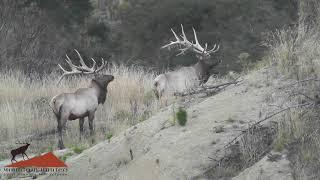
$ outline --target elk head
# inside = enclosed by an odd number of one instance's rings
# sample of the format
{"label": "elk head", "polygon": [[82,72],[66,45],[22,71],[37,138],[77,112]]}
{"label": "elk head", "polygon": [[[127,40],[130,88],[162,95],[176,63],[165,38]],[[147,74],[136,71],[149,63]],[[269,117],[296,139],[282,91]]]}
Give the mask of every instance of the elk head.
{"label": "elk head", "polygon": [[75,53],[76,52],[78,56],[80,61],[80,65],[78,66],[74,65],[68,55],[66,55],[66,59],[65,60],[68,64],[70,67],[71,71],[69,71],[65,70],[59,63],[58,65],[63,72],[63,74],[59,79],[57,83],[57,86],[65,76],[77,74],[95,74],[100,71],[106,67],[106,64],[103,58],[102,59],[101,66],[97,67],[96,62],[92,57],[91,59],[93,63],[92,67],[88,67],[85,63],[82,57],[79,52],[75,49]]}
{"label": "elk head", "polygon": [[188,50],[196,53],[196,57],[197,57],[199,61],[209,60],[211,56],[211,54],[216,53],[219,49],[220,46],[216,44],[214,44],[213,48],[209,50],[208,49],[208,45],[206,42],[204,47],[201,46],[198,40],[196,32],[194,28],[193,29],[195,43],[191,42],[188,40],[184,31],[183,25],[181,25],[181,29],[182,33],[181,38],[177,35],[173,29],[171,27],[171,30],[176,40],[177,41],[172,41],[168,44],[161,47],[162,48],[169,48],[172,46],[179,46],[179,51],[181,52],[177,54],[177,56],[185,54],[186,50],[187,52]]}
{"label": "elk head", "polygon": [[94,79],[91,80],[96,83],[100,88],[106,91],[107,89],[108,84],[112,81],[114,80],[114,76],[110,75],[95,75]]}

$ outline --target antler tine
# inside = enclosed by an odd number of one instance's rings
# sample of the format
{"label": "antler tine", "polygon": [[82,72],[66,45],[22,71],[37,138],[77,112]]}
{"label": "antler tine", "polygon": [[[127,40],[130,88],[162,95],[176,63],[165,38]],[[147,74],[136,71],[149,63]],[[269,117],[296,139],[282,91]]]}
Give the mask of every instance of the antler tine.
{"label": "antler tine", "polygon": [[93,57],[92,59],[91,57],[91,59],[93,62],[92,68],[90,69],[96,69],[96,62]]}
{"label": "antler tine", "polygon": [[171,27],[171,30],[175,37],[177,42],[180,42],[181,41],[179,37]]}
{"label": "antler tine", "polygon": [[176,39],[176,41],[172,41],[168,44],[161,47],[161,49],[169,47],[176,44],[178,44],[182,41],[180,39],[173,29],[171,27],[171,30]]}
{"label": "antler tine", "polygon": [[194,35],[195,41],[195,46],[194,44],[195,48],[196,48],[200,51],[204,52],[204,49],[200,44],[197,38],[197,35],[195,29],[193,28]]}
{"label": "antler tine", "polygon": [[102,58],[101,57],[102,61],[101,67],[100,65],[95,71],[96,72],[98,72],[105,68],[107,64],[106,64],[104,59]]}
{"label": "antler tine", "polygon": [[189,42],[185,34],[184,29],[182,23],[181,25],[182,37],[184,42]]}
{"label": "antler tine", "polygon": [[66,73],[69,71],[66,71],[59,63],[58,65],[63,72]]}
{"label": "antler tine", "polygon": [[81,67],[78,68],[80,68],[87,71],[95,71],[94,67],[96,65],[94,64],[92,65],[95,65],[91,67],[90,69],[85,63],[80,53],[75,49],[74,49],[78,56],[80,61]]}
{"label": "antler tine", "polygon": [[212,49],[208,51],[209,54],[214,53],[218,51],[220,47],[220,45],[216,45],[216,43]]}
{"label": "antler tine", "polygon": [[175,56],[183,55],[189,48],[190,47],[188,47],[184,48],[178,50],[182,51]]}

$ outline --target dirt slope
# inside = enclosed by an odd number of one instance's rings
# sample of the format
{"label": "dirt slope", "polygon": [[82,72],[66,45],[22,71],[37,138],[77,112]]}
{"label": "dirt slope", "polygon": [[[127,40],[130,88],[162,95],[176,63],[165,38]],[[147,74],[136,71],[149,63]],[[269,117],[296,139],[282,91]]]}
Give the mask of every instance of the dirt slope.
{"label": "dirt slope", "polygon": [[232,179],[233,180],[293,180],[292,171],[290,167],[290,163],[288,159],[287,158],[286,154],[284,154],[272,152],[272,157],[277,157],[272,159],[270,155],[266,156],[258,162],[251,167],[246,169],[237,176]]}
{"label": "dirt slope", "polygon": [[[188,121],[185,127],[182,127],[177,124],[172,126],[172,106],[167,108],[145,121],[127,130],[119,136],[112,138],[110,143],[106,141],[98,144],[75,157],[68,160],[66,165],[69,165],[68,177],[49,177],[49,179],[63,178],[70,179],[126,179],[130,180],[171,179],[207,179],[203,175],[206,169],[210,168],[214,162],[207,157],[219,157],[224,145],[248,126],[248,122],[258,120],[261,107],[263,104],[266,94],[272,90],[272,86],[266,86],[263,81],[258,80],[264,76],[264,72],[260,72],[254,75],[254,79],[250,76],[245,77],[243,83],[235,86],[230,86],[226,90],[199,103],[188,108]],[[133,160],[131,160],[130,153],[130,148],[133,153]],[[237,121],[231,123],[228,119],[233,119]],[[216,131],[222,127],[222,132]]]}

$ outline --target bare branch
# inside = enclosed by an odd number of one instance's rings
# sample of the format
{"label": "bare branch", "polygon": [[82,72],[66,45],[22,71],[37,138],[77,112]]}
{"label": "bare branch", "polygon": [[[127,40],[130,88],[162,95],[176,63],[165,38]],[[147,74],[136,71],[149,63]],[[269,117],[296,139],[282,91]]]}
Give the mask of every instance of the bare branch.
{"label": "bare branch", "polygon": [[204,86],[198,89],[187,92],[183,92],[179,93],[177,92],[173,94],[176,96],[182,96],[180,97],[191,95],[203,93],[209,93],[218,92],[221,88],[225,88],[230,85],[237,84],[242,81],[240,80],[236,80],[236,81],[224,83],[216,85],[210,86]]}
{"label": "bare branch", "polygon": [[245,133],[251,129],[249,128],[251,128],[258,125],[275,116],[291,109],[304,107],[305,106],[311,105],[311,103],[306,103],[302,104],[299,104],[288,107],[280,110],[272,114],[267,116],[261,120],[256,122],[249,127],[248,129],[244,130],[245,131],[234,138],[225,145],[225,147],[227,147],[235,141]]}

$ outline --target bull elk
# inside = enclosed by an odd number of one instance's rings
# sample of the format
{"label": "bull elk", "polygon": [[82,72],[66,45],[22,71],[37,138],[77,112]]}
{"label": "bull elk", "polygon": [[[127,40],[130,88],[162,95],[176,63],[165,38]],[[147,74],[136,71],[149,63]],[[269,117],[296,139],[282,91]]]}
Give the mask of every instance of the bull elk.
{"label": "bull elk", "polygon": [[64,149],[62,134],[62,130],[66,127],[66,123],[69,119],[69,121],[79,119],[79,123],[80,135],[79,139],[81,140],[81,135],[83,134],[83,130],[84,118],[88,116],[88,120],[90,132],[90,136],[93,136],[94,132],[94,126],[93,122],[95,115],[97,109],[99,104],[104,104],[106,99],[107,89],[109,83],[114,80],[114,76],[110,75],[99,75],[95,72],[101,71],[106,65],[103,59],[100,67],[96,67],[96,61],[92,58],[93,64],[91,68],[86,65],[78,51],[75,50],[80,60],[80,66],[75,66],[67,55],[66,61],[69,65],[72,71],[66,71],[59,63],[59,67],[60,67],[64,73],[60,78],[58,82],[60,82],[62,78],[68,75],[77,74],[94,74],[95,76],[87,88],[81,88],[72,93],[63,93],[55,96],[50,100],[50,105],[56,117],[58,125],[57,127],[59,135],[59,139],[58,146],[60,149]]}
{"label": "bull elk", "polygon": [[196,32],[194,28],[193,29],[194,36],[195,40],[195,43],[189,41],[186,36],[184,30],[183,26],[181,24],[181,29],[182,33],[181,38],[177,35],[173,29],[171,29],[176,41],[172,41],[168,44],[161,47],[162,48],[169,48],[175,46],[180,46],[179,52],[176,56],[183,55],[187,50],[191,51],[195,53],[198,60],[196,64],[190,66],[182,67],[174,71],[173,71],[158,75],[154,80],[153,88],[155,95],[159,98],[165,94],[184,91],[190,88],[204,84],[207,82],[210,76],[210,70],[214,67],[221,63],[221,61],[214,63],[210,62],[211,54],[217,52],[219,49],[219,45],[215,44],[212,49],[208,50],[208,46],[207,42],[203,48],[198,41]]}

